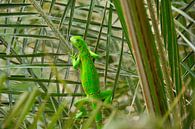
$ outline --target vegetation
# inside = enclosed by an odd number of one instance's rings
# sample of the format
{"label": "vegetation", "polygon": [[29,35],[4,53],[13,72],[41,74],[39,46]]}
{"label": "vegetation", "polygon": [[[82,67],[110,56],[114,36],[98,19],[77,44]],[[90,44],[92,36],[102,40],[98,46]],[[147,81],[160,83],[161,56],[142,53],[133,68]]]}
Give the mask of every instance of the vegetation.
{"label": "vegetation", "polygon": [[[0,7],[0,87],[0,128],[13,129],[33,129],[37,128],[60,129],[81,129],[95,128],[95,117],[97,112],[102,111],[103,117],[104,129],[195,129],[195,56],[195,39],[194,0],[122,0],[1,0]],[[112,104],[106,104],[98,100],[97,110],[92,110],[90,105],[84,105],[88,112],[86,117],[79,119],[74,119],[78,110],[74,105],[75,100],[85,96],[81,86],[80,80],[79,71],[72,69],[71,56],[73,49],[69,41],[70,37],[74,35],[79,35],[83,37],[92,51],[99,54],[101,58],[95,60],[95,65],[100,77],[101,87],[102,90],[109,89],[113,90],[113,96]]]}

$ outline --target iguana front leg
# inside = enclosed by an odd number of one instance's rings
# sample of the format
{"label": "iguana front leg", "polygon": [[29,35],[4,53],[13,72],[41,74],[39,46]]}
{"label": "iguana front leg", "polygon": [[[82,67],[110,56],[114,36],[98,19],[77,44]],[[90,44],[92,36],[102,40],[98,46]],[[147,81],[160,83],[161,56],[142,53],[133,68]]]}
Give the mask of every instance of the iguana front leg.
{"label": "iguana front leg", "polygon": [[74,69],[78,69],[78,67],[80,64],[80,59],[79,55],[75,55],[77,54],[71,56],[72,64]]}
{"label": "iguana front leg", "polygon": [[89,52],[91,56],[92,57],[96,59],[101,57],[99,55],[95,53],[90,50],[89,51]]}

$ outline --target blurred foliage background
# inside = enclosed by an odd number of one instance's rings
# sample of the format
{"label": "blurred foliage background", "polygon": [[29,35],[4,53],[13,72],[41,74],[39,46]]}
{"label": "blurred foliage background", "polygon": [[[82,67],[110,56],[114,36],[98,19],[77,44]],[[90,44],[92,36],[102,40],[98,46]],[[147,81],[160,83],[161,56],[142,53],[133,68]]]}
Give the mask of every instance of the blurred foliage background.
{"label": "blurred foliage background", "polygon": [[195,0],[162,0],[164,1],[154,0],[121,1],[113,0],[28,0],[0,0],[0,99],[0,122],[1,128],[18,129],[49,128],[64,129],[95,128],[95,124],[94,120],[95,112],[91,110],[90,106],[86,106],[90,115],[86,118],[75,120],[75,115],[77,111],[73,104],[75,100],[85,96],[80,83],[79,71],[73,69],[71,64],[70,57],[72,49],[69,39],[72,35],[78,35],[83,36],[90,49],[100,55],[100,59],[95,60],[95,65],[100,76],[101,89],[113,89],[113,100],[112,104],[108,105],[103,104],[102,109],[105,129],[161,129],[165,128],[190,129],[195,128],[195,96],[194,92],[195,82],[195,24]]}

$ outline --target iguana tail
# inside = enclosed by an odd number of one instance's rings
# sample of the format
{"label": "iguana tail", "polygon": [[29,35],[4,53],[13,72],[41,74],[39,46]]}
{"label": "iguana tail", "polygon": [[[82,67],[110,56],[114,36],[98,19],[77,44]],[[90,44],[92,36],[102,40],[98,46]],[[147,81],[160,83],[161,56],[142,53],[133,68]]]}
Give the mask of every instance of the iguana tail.
{"label": "iguana tail", "polygon": [[[96,124],[97,129],[102,129],[102,125],[103,127],[102,122],[102,114],[100,109],[97,113],[95,118]],[[92,106],[95,111],[97,107],[97,104],[95,103],[93,103]]]}

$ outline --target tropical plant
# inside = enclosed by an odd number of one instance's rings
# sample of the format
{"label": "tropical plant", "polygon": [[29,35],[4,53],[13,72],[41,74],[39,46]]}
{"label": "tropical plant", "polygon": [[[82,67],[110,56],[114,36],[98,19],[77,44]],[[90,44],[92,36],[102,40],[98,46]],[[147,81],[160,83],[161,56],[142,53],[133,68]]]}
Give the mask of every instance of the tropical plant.
{"label": "tropical plant", "polygon": [[79,72],[72,69],[70,57],[73,49],[69,41],[71,35],[78,35],[83,36],[91,50],[99,54],[102,58],[95,60],[95,65],[100,76],[101,85],[102,90],[107,89],[113,89],[113,99],[112,104],[106,104],[99,102],[99,108],[102,112],[104,121],[104,129],[161,129],[166,128],[189,129],[195,128],[195,88],[195,49],[194,8],[195,0],[127,0],[88,0],[0,0],[0,95],[0,128],[11,128],[32,129],[37,128],[62,129],[95,128],[94,118],[97,111],[92,111],[90,106],[85,105],[89,112],[88,117],[80,119],[74,119],[78,109],[74,106],[75,100],[85,96],[81,87]]}

